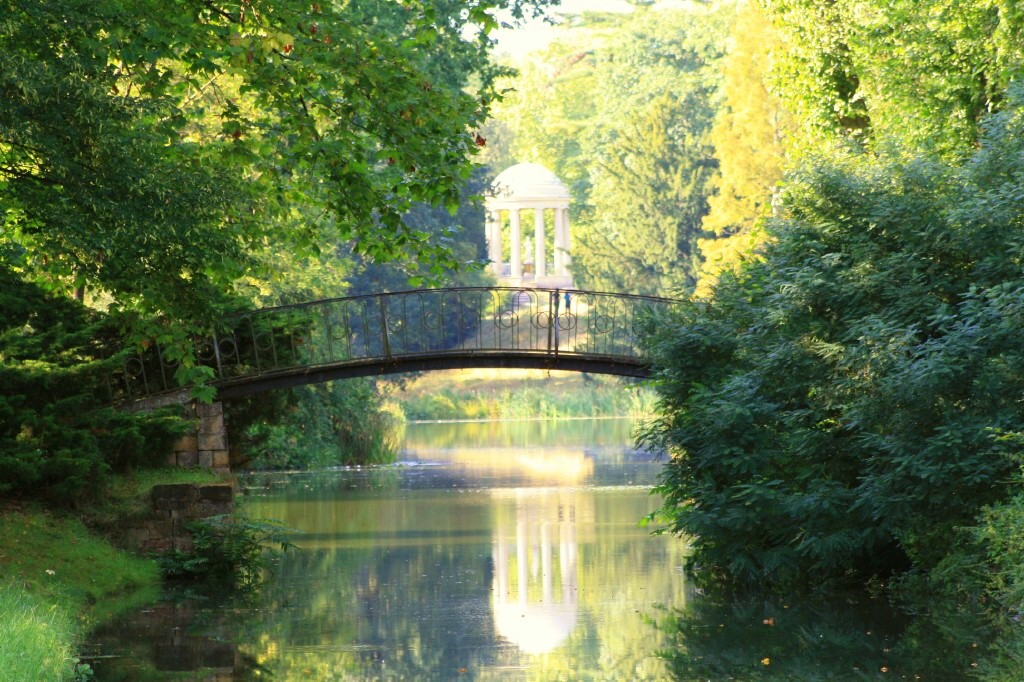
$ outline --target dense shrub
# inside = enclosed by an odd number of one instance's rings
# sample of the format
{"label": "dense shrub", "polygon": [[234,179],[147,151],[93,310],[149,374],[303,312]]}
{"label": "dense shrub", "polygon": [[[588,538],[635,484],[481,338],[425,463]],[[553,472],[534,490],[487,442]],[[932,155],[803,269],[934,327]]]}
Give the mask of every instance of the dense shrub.
{"label": "dense shrub", "polygon": [[286,538],[287,529],[278,521],[250,518],[242,514],[236,513],[203,518],[186,525],[193,537],[193,550],[189,552],[173,550],[161,556],[159,560],[163,573],[167,578],[201,582],[205,588],[241,590],[250,590],[259,586],[270,566],[270,560],[276,553],[294,547]]}
{"label": "dense shrub", "polygon": [[1011,475],[1020,465],[1020,436],[1024,414],[1024,201],[1024,117],[1018,107],[991,117],[982,147],[959,165],[829,150],[827,157],[789,178],[782,216],[770,222],[772,242],[734,275],[724,277],[709,300],[693,301],[653,326],[647,342],[657,367],[662,417],[650,426],[646,438],[669,445],[673,454],[662,477],[663,513],[672,531],[694,537],[694,561],[731,579],[755,582],[860,578],[913,566],[930,570],[943,560],[958,527],[973,524],[982,507],[1006,500],[1016,488]]}
{"label": "dense shrub", "polygon": [[0,494],[33,493],[70,501],[101,481],[108,472],[159,461],[176,435],[185,427],[181,419],[166,412],[128,413],[114,408],[107,381],[119,363],[120,338],[107,318],[71,299],[49,295],[37,286],[23,281],[6,266],[0,263],[0,459]]}
{"label": "dense shrub", "polygon": [[249,466],[258,469],[305,469],[341,465],[392,462],[397,449],[391,415],[381,409],[381,400],[371,380],[354,379],[301,387],[292,390],[258,396],[254,399],[232,402],[227,405],[229,423]]}

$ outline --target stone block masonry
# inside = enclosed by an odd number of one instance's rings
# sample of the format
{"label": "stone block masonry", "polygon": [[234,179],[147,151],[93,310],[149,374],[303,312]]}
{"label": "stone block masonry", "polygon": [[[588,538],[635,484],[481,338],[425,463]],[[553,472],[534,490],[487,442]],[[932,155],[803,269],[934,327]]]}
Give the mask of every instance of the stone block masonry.
{"label": "stone block masonry", "polygon": [[158,485],[151,488],[151,517],[127,529],[126,540],[130,548],[140,551],[160,553],[170,550],[189,552],[193,547],[193,538],[186,525],[199,519],[230,513],[234,510],[234,487],[228,483],[219,484],[185,484]]}
{"label": "stone block masonry", "polygon": [[194,403],[185,406],[186,417],[194,423],[194,430],[177,441],[172,448],[167,461],[168,465],[188,468],[193,467],[211,468],[219,473],[229,472],[229,461],[227,431],[224,422],[223,407],[220,402],[210,404]]}

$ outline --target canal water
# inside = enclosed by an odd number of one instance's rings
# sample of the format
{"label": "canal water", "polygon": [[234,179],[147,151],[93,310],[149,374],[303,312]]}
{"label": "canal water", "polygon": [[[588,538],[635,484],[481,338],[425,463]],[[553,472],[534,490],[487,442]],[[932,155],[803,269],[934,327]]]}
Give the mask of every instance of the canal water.
{"label": "canal water", "polygon": [[265,588],[251,601],[183,600],[150,606],[99,629],[90,645],[98,680],[428,680],[965,679],[982,652],[968,622],[956,634],[899,615],[882,598],[823,597],[787,600],[733,595],[709,595],[691,586],[683,572],[687,543],[637,525],[659,502],[649,492],[662,465],[655,455],[632,448],[631,421],[624,419],[410,424],[400,462],[394,466],[301,473],[250,474],[240,480],[245,510],[254,517],[278,519],[298,531]]}

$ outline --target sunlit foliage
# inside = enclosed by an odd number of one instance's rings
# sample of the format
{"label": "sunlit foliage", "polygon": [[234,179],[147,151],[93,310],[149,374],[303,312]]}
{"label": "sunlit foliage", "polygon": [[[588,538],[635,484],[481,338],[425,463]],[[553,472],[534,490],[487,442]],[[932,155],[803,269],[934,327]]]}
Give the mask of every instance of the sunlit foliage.
{"label": "sunlit foliage", "polygon": [[713,184],[714,191],[708,199],[709,209],[702,226],[708,237],[698,240],[702,263],[697,293],[703,295],[722,269],[731,267],[742,257],[750,253],[763,238],[763,232],[756,230],[756,222],[769,214],[781,180],[787,144],[793,131],[791,118],[776,94],[770,90],[769,75],[782,47],[776,31],[766,19],[756,0],[747,0],[741,4],[732,28],[731,47],[723,62],[722,103],[716,112],[710,136],[719,170]]}
{"label": "sunlit foliage", "polygon": [[690,303],[658,324],[649,344],[658,367],[664,417],[647,435],[673,449],[660,489],[667,501],[663,511],[673,530],[694,537],[698,563],[734,579],[782,583],[802,580],[860,578],[914,565],[927,570],[943,559],[957,527],[971,524],[984,505],[1001,501],[1013,490],[1010,474],[1020,465],[1019,432],[1024,418],[1018,398],[1024,388],[1024,343],[1020,334],[1023,293],[1024,211],[1018,198],[1024,190],[1024,115],[1017,105],[991,118],[980,150],[963,164],[949,165],[926,158],[908,161],[833,149],[787,181],[784,216],[768,224],[773,241],[764,248],[763,259],[718,282],[710,300]]}
{"label": "sunlit foliage", "polygon": [[922,2],[915,0],[863,0],[858,2],[824,3],[813,0],[759,0],[782,39],[774,81],[788,108],[795,114],[802,133],[797,140],[807,150],[834,136],[848,136],[872,146],[886,146],[956,155],[976,140],[978,123],[985,114],[999,108],[1005,100],[1005,87],[1019,76],[1024,47],[1024,11],[1015,0],[941,0]]}
{"label": "sunlit foliage", "polygon": [[214,293],[227,290],[239,276],[259,272],[260,254],[283,250],[310,257],[342,240],[373,260],[416,257],[433,276],[457,264],[446,245],[402,219],[416,201],[455,210],[477,146],[473,135],[497,94],[492,85],[499,72],[487,58],[495,9],[506,8],[519,17],[538,11],[546,2],[503,0],[465,5],[442,1],[315,3],[293,0],[229,0],[203,3],[138,0],[74,0],[60,2],[3,2],[0,39],[6,57],[0,67],[0,206],[4,240],[22,273],[58,288],[109,294],[113,309],[143,312],[136,324],[137,338],[157,332],[150,320],[158,313],[180,334],[215,317]]}
{"label": "sunlit foliage", "polygon": [[514,90],[494,112],[502,125],[494,129],[502,139],[504,157],[544,164],[569,185],[573,198],[573,272],[576,285],[603,290],[660,294],[692,288],[698,257],[696,242],[707,207],[708,185],[716,166],[708,137],[717,101],[722,56],[730,10],[726,7],[674,9],[640,6],[630,15],[586,14],[573,20],[562,36],[514,81]]}

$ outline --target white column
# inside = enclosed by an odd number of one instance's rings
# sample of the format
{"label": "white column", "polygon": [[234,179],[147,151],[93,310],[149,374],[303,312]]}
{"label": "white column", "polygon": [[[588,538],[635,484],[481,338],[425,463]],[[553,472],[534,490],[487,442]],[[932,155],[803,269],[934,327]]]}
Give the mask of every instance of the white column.
{"label": "white column", "polygon": [[564,242],[564,237],[561,220],[562,209],[554,208],[554,267],[555,275],[560,276],[565,275],[565,268],[564,259],[566,248]]}
{"label": "white column", "polygon": [[546,276],[545,234],[544,213],[544,208],[534,208],[535,224],[535,276],[538,278]]}
{"label": "white column", "polygon": [[492,262],[489,269],[495,274],[500,276],[502,273],[502,241],[500,217],[500,212],[488,210],[486,216],[486,228],[488,257]]}
{"label": "white column", "polygon": [[520,217],[518,208],[514,208],[510,210],[510,239],[511,243],[510,272],[511,277],[516,278],[522,278],[521,238]]}
{"label": "white column", "polygon": [[564,275],[568,275],[571,264],[571,255],[570,257],[571,243],[569,221],[569,213],[568,208],[563,208],[556,211],[556,221],[560,223],[562,235],[562,246],[563,250],[562,259],[562,270],[559,274]]}

